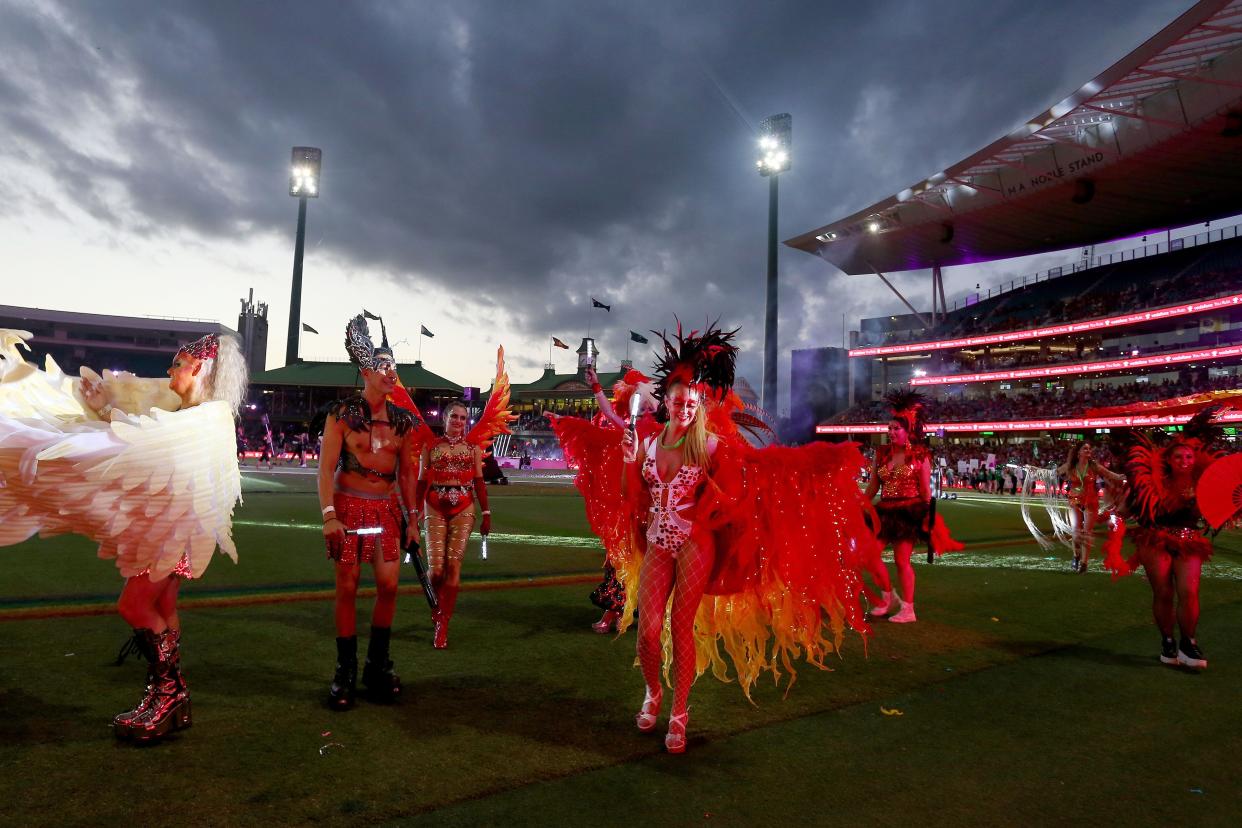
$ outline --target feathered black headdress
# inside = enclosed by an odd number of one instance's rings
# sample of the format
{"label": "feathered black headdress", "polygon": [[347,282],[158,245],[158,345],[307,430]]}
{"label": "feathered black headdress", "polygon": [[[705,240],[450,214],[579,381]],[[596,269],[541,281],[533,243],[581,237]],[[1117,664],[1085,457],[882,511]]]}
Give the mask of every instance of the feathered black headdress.
{"label": "feathered black headdress", "polygon": [[892,418],[903,423],[912,442],[924,440],[924,431],[926,423],[926,409],[928,398],[923,393],[907,388],[898,388],[890,391],[884,396],[886,401],[892,409]]}
{"label": "feathered black headdress", "polygon": [[[385,360],[395,363],[394,352],[389,346],[384,325],[381,317],[374,316],[365,311],[356,316],[346,325],[345,347],[351,361],[361,369],[374,370],[377,362]],[[372,342],[367,321],[367,317],[375,319],[381,323],[382,344],[376,348]]]}
{"label": "feathered black headdress", "polygon": [[1181,432],[1173,441],[1174,444],[1188,444],[1197,449],[1204,449],[1219,441],[1222,433],[1221,427],[1215,422],[1216,416],[1225,409],[1222,405],[1211,405],[1198,412],[1185,423]]}
{"label": "feathered black headdress", "polygon": [[653,369],[658,380],[657,395],[663,408],[663,399],[668,389],[679,381],[702,393],[706,393],[719,402],[734,385],[737,347],[731,342],[739,330],[723,331],[713,321],[702,333],[696,330],[684,335],[680,320],[674,338],[670,339],[664,332],[651,331],[662,338],[664,353],[658,357]]}

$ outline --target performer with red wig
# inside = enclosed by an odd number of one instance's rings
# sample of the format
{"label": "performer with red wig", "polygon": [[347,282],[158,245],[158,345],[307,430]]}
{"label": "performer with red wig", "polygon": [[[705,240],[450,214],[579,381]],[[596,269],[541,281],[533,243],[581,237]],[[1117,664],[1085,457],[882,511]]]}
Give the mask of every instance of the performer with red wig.
{"label": "performer with red wig", "polygon": [[[7,357],[0,382],[0,545],[14,544],[35,535],[83,534],[99,542],[99,557],[114,558],[125,581],[117,611],[133,629],[133,647],[148,662],[147,689],[137,706],[112,720],[116,736],[140,743],[152,742],[192,725],[190,694],[181,670],[178,596],[182,579],[202,577],[217,548],[237,560],[231,534],[231,515],[241,491],[233,423],[247,385],[245,361],[234,338],[210,334],[177,349],[165,383],[107,371],[103,378],[83,367],[81,382],[65,378],[49,356],[47,373]],[[0,331],[0,340],[21,342],[29,333]]]}
{"label": "performer with red wig", "polygon": [[387,702],[399,699],[402,685],[390,657],[391,626],[394,622],[402,546],[417,542],[417,522],[411,521],[403,528],[402,504],[398,498],[398,480],[407,511],[417,511],[413,498],[416,490],[420,419],[389,399],[399,385],[394,355],[384,331],[381,346],[374,346],[365,316],[360,314],[347,324],[345,348],[365,383],[361,392],[333,404],[324,427],[318,478],[318,489],[328,556],[334,562],[337,663],[327,702],[334,711],[353,707],[358,676],[356,604],[361,565],[369,562],[373,567],[377,591],[362,681],[374,699]]}
{"label": "performer with red wig", "polygon": [[868,611],[874,617],[888,616],[892,623],[911,623],[917,620],[914,603],[916,577],[912,561],[914,543],[922,538],[932,543],[937,553],[960,550],[962,545],[951,539],[942,522],[932,515],[932,494],[930,484],[931,459],[924,432],[926,397],[920,393],[907,390],[894,390],[886,397],[893,411],[888,427],[889,443],[878,447],[864,496],[870,501],[879,491],[880,499],[876,505],[880,523],[878,536],[883,543],[892,546],[901,587],[901,595],[894,593],[888,570],[879,553],[863,558],[864,565],[882,591],[881,600]]}

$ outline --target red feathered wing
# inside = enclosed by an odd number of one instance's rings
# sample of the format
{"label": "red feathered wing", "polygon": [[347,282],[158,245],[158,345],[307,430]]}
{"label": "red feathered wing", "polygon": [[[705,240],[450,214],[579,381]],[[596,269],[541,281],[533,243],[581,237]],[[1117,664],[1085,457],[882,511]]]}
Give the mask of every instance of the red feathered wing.
{"label": "red feathered wing", "polygon": [[510,383],[505,369],[503,345],[498,348],[496,377],[486,406],[478,421],[465,437],[467,441],[485,450],[490,446],[497,435],[504,434],[512,434],[509,423],[518,418],[510,412]]}
{"label": "red feathered wing", "polygon": [[388,400],[398,407],[408,410],[416,416],[418,424],[414,434],[414,445],[408,448],[414,458],[417,458],[423,446],[428,445],[437,438],[406,388],[398,376],[396,389],[388,395]]}

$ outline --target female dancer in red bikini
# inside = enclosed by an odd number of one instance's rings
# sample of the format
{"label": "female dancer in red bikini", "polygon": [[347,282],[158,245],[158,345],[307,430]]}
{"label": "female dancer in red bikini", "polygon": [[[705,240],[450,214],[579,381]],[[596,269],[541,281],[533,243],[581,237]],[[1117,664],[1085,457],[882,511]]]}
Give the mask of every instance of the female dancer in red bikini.
{"label": "female dancer in red bikini", "polygon": [[1091,442],[1081,441],[1072,447],[1065,463],[1057,469],[1058,475],[1069,482],[1068,500],[1070,529],[1072,534],[1073,552],[1071,571],[1080,574],[1087,572],[1089,559],[1094,547],[1094,531],[1100,517],[1100,495],[1099,490],[1101,479],[1111,485],[1120,485],[1124,478],[1101,465],[1095,458],[1095,451]]}
{"label": "female dancer in red bikini", "polygon": [[427,552],[432,584],[438,600],[438,607],[433,614],[433,646],[438,649],[446,649],[449,623],[453,614],[460,585],[461,569],[469,537],[475,524],[475,501],[482,507],[481,535],[491,534],[491,516],[482,469],[483,449],[466,440],[470,411],[464,401],[456,400],[443,407],[444,435],[422,450],[418,485],[420,506],[426,502]]}

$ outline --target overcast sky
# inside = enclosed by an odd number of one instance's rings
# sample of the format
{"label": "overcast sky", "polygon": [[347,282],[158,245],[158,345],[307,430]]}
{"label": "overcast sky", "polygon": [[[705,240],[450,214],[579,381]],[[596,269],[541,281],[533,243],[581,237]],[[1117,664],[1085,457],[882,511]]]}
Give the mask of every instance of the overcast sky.
{"label": "overcast sky", "polygon": [[[782,240],[867,206],[973,153],[1079,87],[1192,6],[1188,0],[900,0],[791,2],[538,0],[475,2],[55,2],[0,1],[0,303],[81,311],[218,319],[232,326],[248,288],[271,305],[269,367],[283,365],[297,201],[286,194],[290,146],[323,148],[322,197],[309,205],[303,319],[322,335],[303,334],[303,358],[340,358],[345,320],[363,307],[384,315],[402,361],[415,358],[420,323],[437,334],[422,345],[426,367],[465,385],[488,385],[497,344],[504,344],[515,383],[538,377],[554,335],[576,346],[591,320],[606,368],[624,357],[628,333],[715,318],[742,329],[740,373],[760,388],[768,184],[755,173],[754,124],[773,112],[793,114],[794,168],[781,179]],[[901,304],[871,278],[845,276],[815,257],[781,249],[781,385],[787,388],[790,349],[841,344],[842,320],[900,311]],[[1040,261],[947,273],[949,293],[1035,271]],[[589,319],[591,295],[613,306]],[[572,353],[557,351],[558,370],[572,370]],[[635,345],[637,367],[648,367],[648,354]]]}

